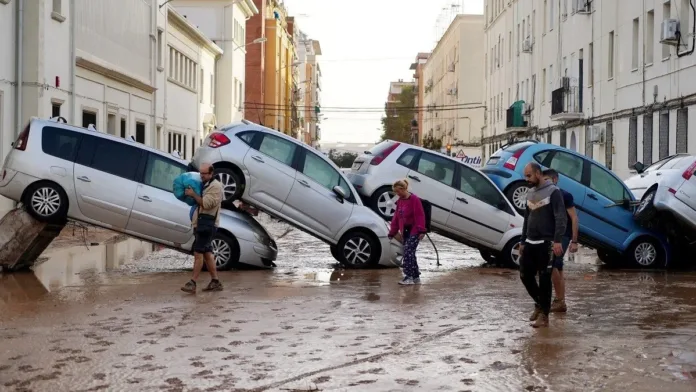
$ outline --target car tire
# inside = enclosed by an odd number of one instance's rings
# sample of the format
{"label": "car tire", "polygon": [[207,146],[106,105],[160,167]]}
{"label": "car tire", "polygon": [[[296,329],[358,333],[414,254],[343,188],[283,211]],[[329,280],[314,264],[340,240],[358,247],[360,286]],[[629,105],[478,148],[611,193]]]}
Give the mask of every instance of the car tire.
{"label": "car tire", "polygon": [[392,186],[383,186],[375,191],[372,196],[370,206],[380,217],[389,222],[393,217],[396,207],[396,201],[397,197],[393,191]]}
{"label": "car tire", "polygon": [[330,245],[330,250],[331,254],[334,258],[335,259],[340,262],[341,261],[337,246],[335,245]]}
{"label": "car tire", "polygon": [[59,185],[49,182],[33,183],[26,191],[25,196],[23,201],[29,214],[40,222],[45,222],[52,223],[67,220],[68,207],[69,205],[67,195]]}
{"label": "car tire", "polygon": [[212,243],[216,266],[217,271],[227,271],[238,265],[240,258],[240,251],[238,242],[235,237],[218,231],[213,239]]}
{"label": "car tire", "polygon": [[517,182],[508,187],[505,193],[506,196],[512,204],[516,211],[520,214],[524,214],[526,207],[526,196],[530,188],[526,183],[522,182]]}
{"label": "car tire", "polygon": [[597,256],[600,261],[605,264],[609,266],[620,264],[621,257],[620,254],[618,254],[614,252],[602,250],[597,250]]}
{"label": "car tire", "polygon": [[352,231],[344,235],[339,242],[336,248],[339,262],[348,267],[355,268],[366,268],[375,266],[378,262],[380,258],[380,253],[379,244],[376,238],[372,235],[359,231]]}
{"label": "car tire", "polygon": [[636,209],[634,217],[640,224],[650,223],[648,222],[654,221],[655,215],[657,214],[657,210],[654,205],[654,198],[656,193],[656,189],[653,189],[644,194],[639,205]]}
{"label": "car tire", "polygon": [[231,169],[227,168],[215,168],[216,177],[222,184],[224,193],[223,201],[228,202],[234,201],[240,199],[244,190],[243,180],[238,173]]}
{"label": "car tire", "polygon": [[659,242],[651,238],[643,237],[634,241],[625,254],[626,260],[630,266],[641,268],[661,268],[665,266],[666,257]]}
{"label": "car tire", "polygon": [[508,241],[501,254],[499,260],[503,262],[503,264],[510,268],[518,269],[520,261],[520,255],[519,251],[520,241],[521,237],[516,237]]}
{"label": "car tire", "polygon": [[484,261],[491,264],[494,264],[498,261],[495,255],[491,252],[487,250],[479,250],[480,254]]}

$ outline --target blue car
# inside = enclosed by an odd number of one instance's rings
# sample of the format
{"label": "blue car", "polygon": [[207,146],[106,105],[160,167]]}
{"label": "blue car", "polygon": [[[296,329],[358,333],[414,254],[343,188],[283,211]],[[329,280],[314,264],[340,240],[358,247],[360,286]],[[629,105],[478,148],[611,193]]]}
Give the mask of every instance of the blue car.
{"label": "blue car", "polygon": [[524,177],[523,171],[526,164],[533,161],[545,168],[555,169],[559,174],[558,186],[573,195],[579,219],[579,242],[584,245],[596,249],[599,257],[604,263],[613,264],[624,260],[636,266],[653,268],[666,266],[671,257],[671,253],[666,236],[642,227],[634,220],[635,197],[622,180],[601,164],[585,156],[573,151],[553,144],[541,143],[534,140],[522,140],[505,145],[491,156],[482,169],[504,193],[518,211],[523,214],[526,207],[526,195],[530,187]]}

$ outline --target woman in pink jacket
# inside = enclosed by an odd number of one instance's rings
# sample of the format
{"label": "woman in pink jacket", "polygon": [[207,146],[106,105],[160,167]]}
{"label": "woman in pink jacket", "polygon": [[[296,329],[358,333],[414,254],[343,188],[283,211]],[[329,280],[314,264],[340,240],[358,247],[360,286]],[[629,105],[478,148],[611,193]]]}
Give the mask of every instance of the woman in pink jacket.
{"label": "woman in pink jacket", "polygon": [[396,181],[393,185],[393,190],[399,198],[396,204],[396,209],[392,220],[389,235],[390,239],[395,237],[402,242],[404,252],[402,266],[404,277],[398,284],[407,285],[420,284],[420,273],[416,257],[416,250],[419,242],[426,233],[425,222],[425,213],[420,199],[414,194],[408,192],[408,181],[404,179]]}

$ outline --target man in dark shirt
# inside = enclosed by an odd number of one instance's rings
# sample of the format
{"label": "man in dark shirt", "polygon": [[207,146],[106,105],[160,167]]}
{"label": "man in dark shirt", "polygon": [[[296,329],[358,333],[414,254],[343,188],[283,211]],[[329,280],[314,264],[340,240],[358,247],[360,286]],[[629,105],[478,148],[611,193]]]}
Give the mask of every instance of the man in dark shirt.
{"label": "man in dark shirt", "polygon": [[[552,281],[557,297],[553,300],[550,312],[567,312],[567,307],[565,300],[565,285],[563,273],[563,259],[567,249],[572,253],[577,252],[578,246],[578,240],[579,222],[575,207],[573,195],[566,191],[559,188],[563,195],[563,199],[567,214],[567,227],[562,239],[563,255],[555,258],[553,264]],[[544,178],[553,182],[558,188],[559,175],[554,169],[548,169],[543,171]]]}
{"label": "man in dark shirt", "polygon": [[[552,285],[551,278],[553,266],[554,256],[561,256],[563,252],[561,241],[566,229],[566,212],[561,191],[548,180],[544,180],[541,168],[536,162],[530,162],[524,169],[525,178],[533,188],[528,190],[520,248],[520,277],[529,294],[535,302],[535,309],[530,319],[534,328],[544,327],[548,326],[548,315],[550,311],[552,291]],[[538,284],[536,275],[540,275]]]}

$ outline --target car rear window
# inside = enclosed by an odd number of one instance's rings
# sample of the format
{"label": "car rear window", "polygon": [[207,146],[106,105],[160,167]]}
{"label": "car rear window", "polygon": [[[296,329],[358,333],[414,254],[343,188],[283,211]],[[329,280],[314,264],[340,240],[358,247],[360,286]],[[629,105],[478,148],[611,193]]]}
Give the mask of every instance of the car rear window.
{"label": "car rear window", "polygon": [[379,155],[386,150],[395,144],[397,142],[391,141],[386,141],[386,140],[376,145],[369,150],[369,155],[375,155],[375,156]]}
{"label": "car rear window", "polygon": [[502,150],[507,152],[514,153],[519,150],[523,148],[526,148],[532,145],[536,144],[536,143],[528,141],[524,141],[526,142],[522,142],[516,143],[503,147]]}

